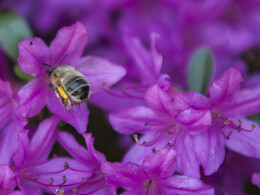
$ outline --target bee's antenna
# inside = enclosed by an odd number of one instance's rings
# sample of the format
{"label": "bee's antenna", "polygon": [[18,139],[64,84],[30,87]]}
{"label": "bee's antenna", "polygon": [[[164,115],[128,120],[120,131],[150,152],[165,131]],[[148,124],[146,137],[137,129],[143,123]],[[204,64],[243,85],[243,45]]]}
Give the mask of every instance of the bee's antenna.
{"label": "bee's antenna", "polygon": [[50,65],[45,63],[43,63],[41,64],[52,68],[54,67]]}
{"label": "bee's antenna", "polygon": [[68,55],[69,54],[65,54],[63,58],[61,60],[59,64],[60,66],[61,64]]}

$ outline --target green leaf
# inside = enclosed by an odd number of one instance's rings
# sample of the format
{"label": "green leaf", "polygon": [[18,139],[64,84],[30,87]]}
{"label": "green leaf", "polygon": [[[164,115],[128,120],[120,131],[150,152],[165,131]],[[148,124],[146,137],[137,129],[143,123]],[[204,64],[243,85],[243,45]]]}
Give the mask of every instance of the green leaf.
{"label": "green leaf", "polygon": [[212,77],[214,66],[214,61],[212,52],[207,48],[201,48],[197,50],[196,50],[193,55],[189,63],[188,72],[188,87],[190,91],[192,91],[199,92],[204,94],[206,93],[210,83]]}
{"label": "green leaf", "polygon": [[10,58],[14,61],[16,61],[18,57],[18,43],[22,40],[27,38],[32,37],[32,33],[28,25],[24,19],[16,13],[12,11],[7,11],[5,12],[0,12],[0,44],[3,49]]}
{"label": "green leaf", "polygon": [[15,75],[16,73],[16,77],[17,76],[21,79],[25,81],[29,81],[33,79],[34,77],[31,76],[23,72],[18,65],[17,63],[14,67],[14,70],[13,68]]}

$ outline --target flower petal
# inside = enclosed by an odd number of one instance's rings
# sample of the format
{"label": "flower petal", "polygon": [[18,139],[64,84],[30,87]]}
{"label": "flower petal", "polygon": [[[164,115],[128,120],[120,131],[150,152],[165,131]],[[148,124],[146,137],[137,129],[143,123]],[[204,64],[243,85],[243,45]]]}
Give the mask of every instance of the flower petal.
{"label": "flower petal", "polygon": [[176,110],[175,112],[173,101],[174,101],[173,97],[172,97],[164,91],[156,84],[157,85],[154,85],[147,90],[145,94],[145,99],[150,107],[157,112],[161,113],[165,115],[174,116],[176,115]]}
{"label": "flower petal", "polygon": [[80,133],[84,133],[87,129],[88,118],[89,112],[86,104],[84,103],[80,104],[80,107],[76,106],[73,107],[74,110],[72,111],[71,109],[66,112],[66,111],[62,104],[56,96],[55,96],[54,93],[50,94],[49,95],[49,100],[47,103],[48,109],[53,113],[60,117],[63,120],[71,125]]}
{"label": "flower petal", "polygon": [[91,87],[91,93],[95,93],[101,90],[104,90],[104,84],[108,87],[110,87],[121,79],[126,74],[126,70],[121,66],[99,57],[90,56],[86,58],[85,58],[84,62],[83,62],[77,66],[75,68],[85,76],[89,82]]}
{"label": "flower petal", "polygon": [[190,135],[189,134],[184,132],[185,133],[180,133],[178,139],[176,143],[177,159],[177,171],[184,175],[196,178],[200,178],[200,172],[199,163],[196,157],[196,154],[195,154],[193,141]]}
{"label": "flower petal", "polygon": [[226,116],[238,118],[247,117],[247,116],[259,113],[260,101],[260,84],[256,86],[242,89],[238,91],[230,101],[224,102],[218,109],[220,113],[225,113]]}
{"label": "flower petal", "polygon": [[46,160],[51,150],[54,143],[54,141],[56,137],[55,135],[56,131],[56,127],[60,120],[57,116],[53,116],[53,117],[47,119],[40,123],[30,143],[29,156],[27,157],[30,164],[36,161],[38,162],[41,161]]}
{"label": "flower petal", "polygon": [[14,154],[13,156],[13,160],[17,169],[20,169],[25,161],[28,155],[29,151],[29,141],[28,134],[29,130],[23,130],[18,133],[18,145],[17,149]]}
{"label": "flower petal", "polygon": [[116,131],[123,134],[130,134],[144,132],[152,132],[162,130],[166,130],[170,123],[170,121],[169,121],[155,112],[151,109],[146,107],[138,106],[139,107],[134,107],[126,109],[110,114],[109,117],[110,122]]}
{"label": "flower petal", "polygon": [[0,164],[4,163],[9,164],[13,155],[16,150],[18,145],[17,140],[18,136],[18,132],[23,129],[27,121],[21,117],[17,116],[13,113],[9,118],[9,120],[6,125],[2,128],[0,130],[0,136],[1,140],[0,145]]}
{"label": "flower petal", "polygon": [[79,144],[78,143],[72,135],[66,132],[60,132],[60,130],[57,134],[57,139],[64,149],[71,155],[76,159],[83,162],[88,163],[90,163],[90,165],[93,164],[93,160],[91,156],[87,150],[87,149],[82,146]]}
{"label": "flower petal", "polygon": [[102,164],[102,170],[107,176],[107,182],[109,183],[113,183],[129,191],[138,189],[143,188],[143,183],[147,177],[141,167],[133,163],[114,163],[106,162]]}
{"label": "flower petal", "polygon": [[73,66],[77,64],[80,56],[81,56],[84,49],[87,43],[88,39],[88,34],[86,29],[83,24],[79,23],[81,22],[76,22],[76,23],[68,27],[64,27],[59,30],[54,40],[51,42],[50,47],[50,51],[53,56],[53,61],[55,65],[56,65],[60,64],[61,60],[67,55],[68,55],[61,64],[71,65]]}
{"label": "flower petal", "polygon": [[46,104],[47,91],[46,89],[45,82],[43,79],[39,79],[37,78],[35,79],[23,87],[22,88],[18,93],[19,100],[18,103],[18,112],[25,117],[32,117],[38,114],[41,110]]}
{"label": "flower petal", "polygon": [[252,178],[252,182],[253,184],[258,186],[260,189],[260,174],[258,173],[253,173]]}
{"label": "flower petal", "polygon": [[90,154],[91,156],[92,154],[93,159],[97,159],[96,160],[100,165],[107,160],[106,159],[106,158],[104,154],[95,150],[94,145],[94,138],[93,138],[91,133],[84,133],[83,136],[84,136],[87,148]]}
{"label": "flower petal", "polygon": [[199,135],[193,137],[194,145],[194,149],[199,162],[203,166],[205,175],[210,175],[217,171],[219,167],[223,162],[225,157],[225,139],[221,134],[217,128],[211,127],[206,132]]}
{"label": "flower petal", "polygon": [[150,177],[156,176],[158,180],[158,178],[166,178],[171,176],[176,170],[176,155],[177,157],[176,151],[169,147],[165,147],[159,151],[153,153],[146,156],[143,162],[143,168],[146,174]]}
{"label": "flower petal", "polygon": [[230,68],[220,76],[217,80],[213,82],[209,90],[209,97],[216,103],[220,103],[220,102],[229,98],[236,93],[239,88],[240,88],[240,84],[243,80],[241,73],[237,70],[232,68]]}
{"label": "flower petal", "polygon": [[174,176],[164,180],[163,180],[158,184],[161,188],[161,192],[164,193],[168,194],[181,195],[187,194],[210,195],[214,195],[214,187],[204,184],[204,183],[197,179],[191,178],[184,176]]}
{"label": "flower petal", "polygon": [[19,48],[19,57],[17,61],[19,66],[20,66],[21,70],[27,74],[32,75],[38,75],[45,74],[45,71],[43,71],[47,68],[41,64],[44,63],[49,63],[49,56],[50,54],[49,49],[45,43],[44,42],[44,41],[39,38],[35,37],[37,38],[29,38],[22,41],[18,44]]}
{"label": "flower petal", "polygon": [[253,131],[251,132],[247,132],[243,130],[242,129],[239,133],[237,130],[233,131],[232,135],[230,136],[229,140],[226,141],[226,146],[230,149],[246,156],[256,158],[260,158],[260,129],[259,125],[256,124],[249,120],[245,119],[243,119],[242,122],[242,128],[250,130],[251,128],[252,130],[252,125],[255,125],[255,127]]}
{"label": "flower petal", "polygon": [[0,188],[1,194],[9,194],[14,191],[14,190],[17,185],[16,176],[12,170],[11,171],[10,167],[5,164],[1,164],[3,165],[0,165]]}

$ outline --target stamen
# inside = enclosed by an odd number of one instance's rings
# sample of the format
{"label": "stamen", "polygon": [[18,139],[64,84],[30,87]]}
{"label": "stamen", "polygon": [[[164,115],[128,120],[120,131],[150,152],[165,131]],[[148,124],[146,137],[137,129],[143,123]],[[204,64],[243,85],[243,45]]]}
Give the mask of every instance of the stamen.
{"label": "stamen", "polygon": [[52,185],[54,181],[53,177],[52,179],[51,177],[49,180],[50,185]]}
{"label": "stamen", "polygon": [[69,166],[68,162],[66,162],[65,161],[64,166],[65,169],[69,168]]}
{"label": "stamen", "polygon": [[64,194],[64,190],[62,189],[56,189],[56,191],[57,195],[63,195]]}
{"label": "stamen", "polygon": [[133,137],[135,141],[138,145],[147,147],[151,146],[159,141],[166,135],[168,134],[166,133],[168,132],[164,131],[161,133],[154,139],[149,142],[145,142],[145,140],[142,144],[139,142],[138,135],[136,134],[134,134]]}
{"label": "stamen", "polygon": [[39,179],[40,175],[38,174],[36,174],[35,177],[35,179]]}
{"label": "stamen", "polygon": [[155,153],[156,151],[155,147],[154,149],[153,147],[152,152]]}
{"label": "stamen", "polygon": [[74,189],[73,187],[72,192],[77,193],[77,189],[75,187]]}
{"label": "stamen", "polygon": [[81,182],[86,182],[86,178],[83,177],[81,180],[83,181]]}

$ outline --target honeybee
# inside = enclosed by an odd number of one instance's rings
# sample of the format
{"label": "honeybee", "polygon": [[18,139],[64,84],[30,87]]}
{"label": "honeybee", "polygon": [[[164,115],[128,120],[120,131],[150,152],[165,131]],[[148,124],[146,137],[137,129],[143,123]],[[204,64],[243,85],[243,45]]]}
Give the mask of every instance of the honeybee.
{"label": "honeybee", "polygon": [[86,103],[90,93],[90,85],[85,77],[72,66],[68,65],[59,65],[55,67],[53,67],[47,64],[43,63],[43,64],[52,68],[48,71],[47,71],[49,79],[51,82],[48,86],[54,91],[56,95],[60,100],[66,110],[66,111],[72,108],[73,105],[78,105],[81,103]]}

